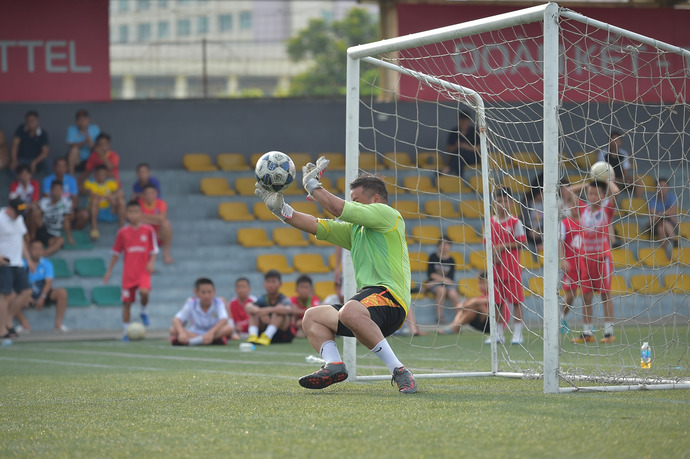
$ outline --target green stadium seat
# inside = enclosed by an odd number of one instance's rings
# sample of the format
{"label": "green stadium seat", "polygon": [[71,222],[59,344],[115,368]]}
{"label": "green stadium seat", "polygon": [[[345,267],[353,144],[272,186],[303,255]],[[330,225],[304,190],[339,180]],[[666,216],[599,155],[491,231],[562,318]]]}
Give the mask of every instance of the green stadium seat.
{"label": "green stadium seat", "polygon": [[91,302],[87,300],[84,290],[80,287],[65,287],[68,297],[68,307],[86,307],[91,305]]}
{"label": "green stadium seat", "polygon": [[98,306],[119,306],[122,304],[121,297],[121,288],[117,286],[97,286],[92,289],[91,294],[93,302]]}
{"label": "green stadium seat", "polygon": [[75,260],[74,265],[74,269],[76,274],[82,277],[102,277],[106,274],[106,269],[105,262],[100,258],[84,258]]}
{"label": "green stadium seat", "polygon": [[86,231],[80,230],[73,230],[72,234],[75,244],[73,245],[68,243],[63,231],[62,235],[66,241],[63,247],[64,250],[89,250],[93,249],[93,244],[89,236]]}
{"label": "green stadium seat", "polygon": [[71,278],[72,274],[67,263],[65,259],[59,258],[49,258],[53,266],[54,272],[54,278],[58,279],[67,278]]}

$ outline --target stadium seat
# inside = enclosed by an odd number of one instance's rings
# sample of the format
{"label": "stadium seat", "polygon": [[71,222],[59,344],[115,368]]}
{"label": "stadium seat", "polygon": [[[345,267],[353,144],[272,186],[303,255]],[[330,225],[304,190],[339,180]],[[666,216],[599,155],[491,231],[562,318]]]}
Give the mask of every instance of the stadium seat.
{"label": "stadium seat", "polygon": [[63,231],[62,235],[66,242],[62,248],[62,249],[67,250],[90,250],[94,247],[92,242],[88,234],[83,230],[73,230],[72,234],[75,244],[69,244]]}
{"label": "stadium seat", "polygon": [[315,202],[307,201],[298,201],[290,204],[293,208],[296,211],[314,216],[318,218],[322,217],[322,215],[317,204]]}
{"label": "stadium seat", "polygon": [[458,279],[458,289],[461,295],[464,297],[470,298],[479,296],[481,293],[478,286],[478,279],[475,277],[470,277],[466,278]]}
{"label": "stadium seat", "polygon": [[237,242],[244,247],[270,247],[275,244],[268,238],[265,229],[253,227],[251,228],[240,228],[237,233]]}
{"label": "stadium seat", "polygon": [[273,230],[273,240],[278,246],[287,247],[300,247],[309,246],[309,241],[304,237],[304,233],[300,230],[290,227],[281,227]]}
{"label": "stadium seat", "polygon": [[611,275],[611,295],[619,295],[632,293],[632,291],[627,285],[625,280],[623,276],[619,275]]}
{"label": "stadium seat", "polygon": [[529,177],[522,175],[505,175],[502,181],[502,185],[509,188],[513,194],[522,194],[527,193],[530,189],[530,184]]}
{"label": "stadium seat", "polygon": [[388,152],[383,155],[382,163],[386,169],[410,168],[413,167],[413,164],[409,154],[402,152]]}
{"label": "stadium seat", "polygon": [[412,228],[411,232],[411,236],[422,244],[432,244],[436,245],[442,237],[441,229],[437,226],[429,225],[419,225]]}
{"label": "stadium seat", "polygon": [[296,282],[294,281],[285,281],[287,282],[283,282],[280,288],[280,293],[281,293],[287,297],[288,297],[288,299],[297,295],[296,288]]}
{"label": "stadium seat", "polygon": [[541,170],[543,163],[542,159],[537,153],[531,152],[518,152],[513,155],[513,161],[512,159],[513,166],[523,170],[534,171],[538,169]]}
{"label": "stadium seat", "polygon": [[690,274],[667,274],[664,278],[664,285],[667,290],[671,290],[673,293],[686,294],[690,294]]}
{"label": "stadium seat", "polygon": [[634,292],[639,293],[646,295],[652,295],[662,293],[663,290],[660,283],[659,279],[655,276],[651,274],[637,274],[630,277],[631,286]]}
{"label": "stadium seat", "polygon": [[347,191],[348,186],[347,186],[345,176],[341,176],[336,179],[336,184],[335,188],[339,193],[343,194],[347,192],[348,190]]}
{"label": "stadium seat", "polygon": [[218,169],[213,163],[212,159],[208,154],[202,153],[191,153],[183,155],[183,164],[186,169],[191,172],[204,172],[215,171]]}
{"label": "stadium seat", "polygon": [[686,239],[690,239],[690,222],[680,222],[679,225],[678,231],[680,236]]}
{"label": "stadium seat", "polygon": [[265,221],[276,221],[279,219],[268,209],[263,201],[260,201],[253,204],[253,214],[258,220]]}
{"label": "stadium seat", "polygon": [[254,216],[249,211],[245,203],[243,202],[225,202],[218,205],[218,213],[220,218],[226,221],[254,221]]}
{"label": "stadium seat", "polygon": [[86,307],[91,305],[91,302],[87,299],[84,291],[82,287],[65,287],[68,297],[68,307]]}
{"label": "stadium seat", "polygon": [[323,301],[327,297],[335,293],[335,286],[333,280],[329,280],[325,281],[318,281],[314,283],[314,293],[319,299]]}
{"label": "stadium seat", "polygon": [[290,185],[282,190],[283,194],[287,196],[302,196],[306,197],[306,192],[303,187],[301,181],[297,181],[297,177],[296,180]]}
{"label": "stadium seat", "polygon": [[427,265],[429,256],[428,253],[420,251],[409,252],[410,269],[412,273],[421,273],[426,276],[427,269]]}
{"label": "stadium seat", "polygon": [[317,156],[323,156],[330,161],[327,170],[345,170],[345,155],[342,153],[329,152],[327,153],[323,153]]}
{"label": "stadium seat", "polygon": [[665,267],[670,265],[671,261],[668,257],[665,250],[661,248],[643,247],[638,250],[638,258],[642,265],[653,268]]}
{"label": "stadium seat", "polygon": [[475,230],[471,225],[467,224],[461,224],[457,225],[454,225],[447,227],[446,234],[449,240],[455,243],[467,244],[471,244],[482,243],[483,239],[478,235]]}
{"label": "stadium seat", "polygon": [[543,277],[530,277],[528,280],[528,284],[525,292],[535,296],[544,297],[544,285],[543,281],[544,281]]}
{"label": "stadium seat", "polygon": [[336,266],[336,253],[331,253],[328,258],[328,265],[331,270],[335,270]]}
{"label": "stadium seat", "polygon": [[417,164],[418,168],[422,169],[426,169],[434,171],[438,171],[439,165],[443,163],[442,157],[442,153],[435,151],[430,151],[426,152],[419,152],[417,155]]}
{"label": "stadium seat", "polygon": [[684,248],[674,247],[672,250],[672,261],[675,263],[679,263],[685,266],[690,266],[690,249]]}
{"label": "stadium seat", "polygon": [[[334,194],[338,194],[337,190],[334,186],[329,177],[324,176],[322,177],[321,177],[320,181],[324,189]],[[297,180],[297,186],[301,188],[301,182]],[[299,172],[298,175],[299,177]]]}
{"label": "stadium seat", "polygon": [[322,256],[319,254],[296,254],[293,258],[293,265],[296,270],[301,273],[312,274],[327,273],[332,272],[330,268],[324,264]]}
{"label": "stadium seat", "polygon": [[377,154],[370,152],[360,152],[359,157],[359,169],[370,171],[372,171],[383,168],[383,165],[377,161]]}
{"label": "stadium seat", "polygon": [[402,186],[407,192],[414,193],[437,193],[437,188],[432,182],[430,177],[426,176],[408,176],[403,178]]}
{"label": "stadium seat", "polygon": [[483,186],[482,177],[479,173],[470,177],[469,176],[468,182],[470,189],[475,192],[479,194],[483,194]]}
{"label": "stadium seat", "polygon": [[589,152],[578,152],[573,155],[574,160],[581,171],[585,172],[589,172],[591,167],[598,159],[598,151],[591,151]]}
{"label": "stadium seat", "polygon": [[257,256],[256,262],[257,264],[257,269],[263,273],[265,273],[270,270],[276,270],[282,274],[289,274],[294,272],[294,268],[290,267],[284,254],[262,254]]}
{"label": "stadium seat", "polygon": [[249,164],[251,169],[254,170],[256,165],[258,161],[266,152],[260,152],[256,153],[253,153],[250,157],[250,164]]}
{"label": "stadium seat", "polygon": [[430,200],[425,203],[424,209],[424,213],[429,216],[434,218],[455,219],[459,218],[460,214],[455,210],[453,202],[448,200]]}
{"label": "stadium seat", "polygon": [[647,201],[645,198],[625,198],[620,200],[620,205],[619,209],[622,213],[627,214],[633,214],[642,217],[648,218],[649,214],[649,209]]}
{"label": "stadium seat", "polygon": [[297,171],[301,172],[303,167],[309,162],[313,162],[312,155],[308,153],[289,153],[288,155],[292,160],[295,165]]}
{"label": "stadium seat", "polygon": [[520,250],[521,258],[521,264],[523,268],[530,271],[534,271],[540,269],[540,263],[538,259],[529,251],[525,249]]}
{"label": "stadium seat", "polygon": [[461,200],[459,203],[459,212],[462,218],[471,219],[478,219],[482,217],[484,212],[483,206],[483,202],[479,200]]}
{"label": "stadium seat", "polygon": [[452,251],[451,253],[450,251],[450,256],[454,259],[455,263],[456,271],[460,270],[464,271],[472,268],[466,264],[465,259],[463,253],[459,252]]}
{"label": "stadium seat", "polygon": [[308,234],[308,239],[311,244],[320,247],[329,247],[333,248],[336,247],[332,244],[326,241],[320,240],[317,239],[315,235],[311,234]]}
{"label": "stadium seat", "polygon": [[200,189],[202,193],[208,196],[232,196],[236,194],[230,187],[227,179],[223,177],[205,177],[201,179],[200,185]]}
{"label": "stadium seat", "polygon": [[397,180],[395,175],[378,173],[379,177],[385,182],[387,191],[388,191],[389,195],[396,194],[405,193],[409,191],[402,187],[397,185]]}
{"label": "stadium seat", "polygon": [[420,213],[419,206],[417,201],[405,200],[400,200],[393,203],[392,207],[399,211],[404,220],[412,219],[416,220],[420,218]]}
{"label": "stadium seat", "polygon": [[469,255],[469,264],[475,269],[481,271],[486,271],[487,267],[486,254],[484,251],[472,251]]}
{"label": "stadium seat", "polygon": [[456,176],[446,175],[439,175],[437,180],[437,184],[439,189],[441,193],[448,195],[456,195],[464,191],[463,187],[464,183],[460,178]]}
{"label": "stadium seat", "polygon": [[256,182],[256,177],[252,176],[253,177],[240,177],[235,180],[235,188],[238,194],[242,196],[255,196]]}
{"label": "stadium seat", "polygon": [[513,159],[509,156],[503,152],[489,152],[489,161],[491,170],[500,170],[504,171],[508,169],[513,167]]}
{"label": "stadium seat", "polygon": [[245,171],[250,169],[250,167],[247,163],[244,155],[240,153],[222,153],[217,156],[216,160],[218,165],[221,170],[226,171]]}
{"label": "stadium seat", "polygon": [[656,179],[651,175],[639,175],[634,178],[634,183],[638,186],[642,188],[642,192],[646,194],[652,194],[656,192]]}
{"label": "stadium seat", "polygon": [[624,242],[628,242],[635,239],[642,239],[643,235],[636,223],[626,222],[628,223],[618,223],[614,224],[614,230],[618,238],[620,238]]}
{"label": "stadium seat", "polygon": [[106,272],[106,268],[105,263],[102,258],[81,258],[74,261],[74,269],[76,274],[82,277],[95,277],[100,278],[104,276]]}
{"label": "stadium seat", "polygon": [[54,278],[59,279],[68,278],[72,278],[72,273],[70,270],[66,260],[62,258],[49,258],[53,266],[54,274]]}
{"label": "stadium seat", "polygon": [[121,288],[118,286],[96,286],[91,290],[92,302],[98,306],[119,306],[122,304],[121,293]]}
{"label": "stadium seat", "polygon": [[632,252],[626,248],[615,248],[611,250],[613,264],[615,268],[621,268],[626,269],[638,265],[638,263],[635,259]]}

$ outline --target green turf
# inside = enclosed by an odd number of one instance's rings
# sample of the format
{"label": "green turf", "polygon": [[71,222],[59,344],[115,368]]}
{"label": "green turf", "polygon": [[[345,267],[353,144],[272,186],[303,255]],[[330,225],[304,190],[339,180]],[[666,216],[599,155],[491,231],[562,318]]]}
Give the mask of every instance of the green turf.
{"label": "green turf", "polygon": [[[289,345],[275,345],[248,353],[239,351],[237,342],[224,347],[175,348],[160,339],[129,343],[111,342],[16,343],[0,350],[0,457],[387,457],[687,457],[690,450],[690,390],[544,395],[541,381],[498,378],[419,379],[419,394],[402,396],[386,381],[339,384],[320,391],[309,391],[298,386],[296,379],[319,366],[305,363],[305,356],[315,353],[303,339]],[[401,339],[391,340],[401,355],[411,356],[435,338],[416,338],[412,349]],[[369,367],[382,366],[373,360],[364,360]]]}

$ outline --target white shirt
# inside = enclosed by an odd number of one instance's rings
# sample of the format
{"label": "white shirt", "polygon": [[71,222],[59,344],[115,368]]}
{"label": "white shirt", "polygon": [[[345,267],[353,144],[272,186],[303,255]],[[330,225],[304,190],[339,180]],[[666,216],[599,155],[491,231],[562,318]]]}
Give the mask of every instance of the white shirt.
{"label": "white shirt", "polygon": [[228,319],[228,314],[223,300],[218,297],[214,297],[208,311],[204,312],[201,307],[199,298],[195,297],[189,297],[180,311],[175,315],[183,324],[187,322],[189,330],[199,335],[206,333],[222,319]]}
{"label": "white shirt", "polygon": [[0,208],[0,256],[7,256],[10,260],[10,266],[23,267],[23,259],[22,255],[23,243],[23,237],[27,232],[23,217],[20,215],[14,220],[6,213],[7,207]]}
{"label": "white shirt", "polygon": [[39,205],[43,215],[43,223],[50,234],[57,237],[61,236],[61,230],[63,226],[63,219],[66,214],[71,214],[72,208],[72,203],[68,198],[62,197],[57,203],[53,203],[51,197],[44,197],[39,200]]}

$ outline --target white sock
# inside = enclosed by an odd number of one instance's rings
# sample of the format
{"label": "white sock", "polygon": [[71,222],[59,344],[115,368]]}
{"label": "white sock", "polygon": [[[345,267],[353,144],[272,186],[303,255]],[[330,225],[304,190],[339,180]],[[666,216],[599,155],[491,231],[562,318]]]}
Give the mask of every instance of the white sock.
{"label": "white sock", "polygon": [[258,326],[249,326],[248,329],[249,334],[252,335],[256,335],[258,336],[259,331]]}
{"label": "white sock", "polygon": [[604,334],[607,335],[613,335],[613,323],[611,322],[605,322],[605,329]]}
{"label": "white sock", "polygon": [[591,335],[592,333],[592,325],[590,324],[584,324],[584,334]]}
{"label": "white sock", "polygon": [[516,321],[514,324],[514,330],[513,337],[516,338],[521,338],[522,336],[522,331],[523,325],[522,321]]}
{"label": "white sock", "polygon": [[189,339],[189,344],[190,346],[201,345],[203,342],[203,336],[196,336],[196,337]]}
{"label": "white sock", "polygon": [[383,361],[386,365],[391,373],[392,375],[395,368],[402,367],[403,365],[398,359],[396,355],[395,355],[386,339],[385,338],[369,350],[375,355]]}
{"label": "white sock", "polygon": [[277,332],[278,330],[276,326],[271,324],[269,325],[268,325],[264,333],[265,333],[271,340]]}
{"label": "white sock", "polygon": [[338,362],[342,362],[342,359],[337,347],[336,343],[332,340],[328,340],[322,344],[321,348],[319,352],[322,357],[326,363]]}
{"label": "white sock", "polygon": [[129,322],[123,322],[123,330],[125,334],[127,333],[127,329],[129,325]]}

